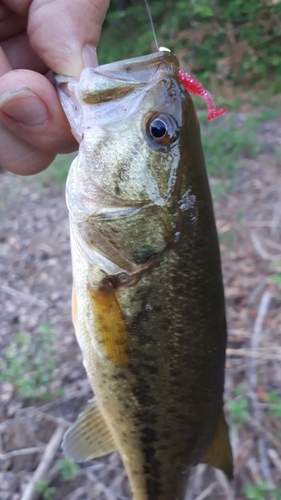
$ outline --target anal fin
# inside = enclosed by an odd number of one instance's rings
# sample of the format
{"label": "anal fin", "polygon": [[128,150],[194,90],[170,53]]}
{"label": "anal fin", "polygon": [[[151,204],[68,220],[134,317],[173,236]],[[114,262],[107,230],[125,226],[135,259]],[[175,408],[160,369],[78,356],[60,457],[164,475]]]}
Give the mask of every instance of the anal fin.
{"label": "anal fin", "polygon": [[219,469],[223,471],[229,479],[233,479],[233,460],[231,447],[228,434],[228,430],[224,415],[222,409],[210,443],[204,457],[199,462],[205,463]]}
{"label": "anal fin", "polygon": [[63,451],[65,455],[77,462],[84,461],[103,456],[116,450],[116,445],[110,430],[98,406],[96,399],[92,399],[88,404],[85,410],[79,416],[75,423],[69,428],[65,434],[62,446]]}

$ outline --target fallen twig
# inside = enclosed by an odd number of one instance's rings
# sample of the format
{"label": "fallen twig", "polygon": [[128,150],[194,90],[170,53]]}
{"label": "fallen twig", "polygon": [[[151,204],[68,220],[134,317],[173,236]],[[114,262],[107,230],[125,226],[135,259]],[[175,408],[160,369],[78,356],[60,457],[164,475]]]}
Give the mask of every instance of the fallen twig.
{"label": "fallen twig", "polygon": [[233,336],[237,336],[245,338],[249,338],[251,335],[251,333],[243,330],[235,329],[237,330],[232,329],[230,330],[228,330],[228,335]]}
{"label": "fallen twig", "polygon": [[90,399],[90,397],[93,397],[92,392],[89,385],[89,389],[88,387],[84,390],[85,389],[80,389],[76,391],[74,391],[60,398],[45,404],[37,408],[34,408],[31,410],[37,412],[38,410],[41,411],[45,412],[51,408],[59,406],[68,401],[77,397],[81,398],[86,395],[88,394]]}
{"label": "fallen twig", "polygon": [[267,453],[271,461],[279,472],[281,472],[281,461],[276,450],[272,449],[268,449]]}
{"label": "fallen twig", "polygon": [[248,348],[227,348],[226,352],[227,356],[232,357],[232,356],[241,357],[245,357],[262,359],[267,360],[281,360],[281,349],[276,347],[272,347],[272,348],[267,347],[265,348],[261,348],[253,350],[254,349]]}
{"label": "fallen twig", "polygon": [[24,300],[27,302],[32,302],[30,303],[36,304],[41,307],[47,308],[48,306],[47,302],[43,301],[43,300],[36,297],[23,292],[17,290],[7,285],[3,284],[0,286],[0,290],[5,293],[9,295],[14,297],[18,297],[21,301]]}
{"label": "fallen twig", "polygon": [[266,242],[267,246],[268,246],[277,250],[281,251],[281,245],[277,243],[274,241],[267,239]]}
{"label": "fallen twig", "polygon": [[226,493],[227,497],[228,500],[233,500],[233,489],[231,484],[224,474],[221,470],[215,469],[215,474],[217,479],[217,483],[219,483],[221,487],[224,491]]}
{"label": "fallen twig", "polygon": [[260,256],[261,257],[266,260],[274,261],[278,260],[279,256],[278,254],[274,255],[267,252],[262,245],[255,232],[251,230],[250,235],[251,239],[257,252]]}
{"label": "fallen twig", "polygon": [[272,236],[275,236],[277,231],[280,226],[280,215],[281,207],[280,198],[278,202],[274,204],[273,211],[273,216],[272,221],[271,232]]}
{"label": "fallen twig", "polygon": [[195,474],[194,475],[194,479],[193,488],[195,493],[201,490],[203,488],[201,488],[203,484],[203,478],[206,467],[204,464],[199,464],[196,468]]}
{"label": "fallen twig", "polygon": [[268,221],[255,220],[251,221],[247,221],[243,223],[244,226],[249,227],[264,227],[275,228],[276,226],[274,221]]}
{"label": "fallen twig", "polygon": [[271,294],[269,291],[265,291],[261,299],[259,308],[258,312],[254,326],[252,339],[251,341],[251,345],[254,349],[260,345],[262,334],[262,327],[269,309],[271,298]]}
{"label": "fallen twig", "polygon": [[265,440],[266,439],[259,438],[258,445],[259,454],[260,458],[260,468],[262,472],[264,479],[265,477],[266,482],[270,488],[273,488],[274,484],[272,476],[271,467],[270,468],[269,458],[266,451],[267,451]]}
{"label": "fallen twig", "polygon": [[[253,330],[253,334],[250,338],[250,344],[252,349],[258,349],[260,345],[262,340],[263,326],[265,319],[269,309],[271,298],[271,294],[269,291],[265,291],[262,296],[259,307],[257,316],[255,321]],[[254,411],[259,411],[255,409],[256,408],[257,398],[256,394],[258,382],[258,378],[256,369],[256,365],[251,360],[249,363],[248,372],[249,384],[252,390],[252,394],[251,398],[254,409]],[[256,415],[256,419],[259,420],[259,415]]]}
{"label": "fallen twig", "polygon": [[205,499],[208,495],[212,493],[216,486],[216,481],[215,481],[212,483],[197,496],[194,500],[201,500]]}
{"label": "fallen twig", "polygon": [[249,415],[248,422],[256,428],[259,432],[263,433],[266,438],[279,450],[279,453],[281,453],[281,441],[272,433],[258,422],[253,418],[250,416]]}
{"label": "fallen twig", "polygon": [[65,432],[65,427],[60,425],[56,430],[47,446],[43,455],[41,461],[34,474],[30,482],[27,486],[22,496],[21,500],[32,500],[34,497],[36,485],[40,479],[44,478],[49,467],[52,462],[61,443],[63,436]]}
{"label": "fallen twig", "polygon": [[258,465],[256,459],[253,457],[251,457],[246,463],[245,465],[249,470],[251,473],[252,477],[256,484],[260,483],[262,481],[262,477],[260,475]]}
{"label": "fallen twig", "polygon": [[45,447],[41,446],[42,447],[36,447],[19,449],[15,450],[5,453],[4,454],[0,453],[0,461],[10,459],[10,458],[20,456],[32,454],[39,453],[45,450]]}

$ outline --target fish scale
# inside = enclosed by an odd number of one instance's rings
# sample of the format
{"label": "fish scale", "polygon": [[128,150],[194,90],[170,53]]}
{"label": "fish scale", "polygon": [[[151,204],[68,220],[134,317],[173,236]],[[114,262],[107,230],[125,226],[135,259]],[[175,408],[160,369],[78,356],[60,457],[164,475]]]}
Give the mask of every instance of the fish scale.
{"label": "fish scale", "polygon": [[67,455],[77,460],[95,458],[118,449],[128,475],[134,500],[183,500],[191,467],[201,462],[221,468],[230,479],[232,475],[232,457],[223,410],[223,397],[226,333],[224,297],[218,241],[210,192],[201,144],[199,126],[192,100],[178,77],[178,60],[169,52],[160,53],[82,71],[81,77],[68,84],[68,94],[64,93],[63,84],[59,90],[61,100],[74,132],[81,142],[78,158],[72,165],[67,186],[67,196],[72,237],[73,283],[73,319],[86,370],[96,398],[66,433],[63,447]]}

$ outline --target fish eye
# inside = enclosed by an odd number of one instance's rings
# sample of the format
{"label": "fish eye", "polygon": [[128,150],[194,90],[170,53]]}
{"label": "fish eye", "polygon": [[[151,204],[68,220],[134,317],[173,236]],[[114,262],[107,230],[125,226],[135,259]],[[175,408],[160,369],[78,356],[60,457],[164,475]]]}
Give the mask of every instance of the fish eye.
{"label": "fish eye", "polygon": [[158,114],[160,115],[155,115],[148,120],[147,125],[147,135],[151,138],[153,142],[161,146],[166,146],[173,142],[177,137],[178,127],[175,121],[171,115],[165,114]]}

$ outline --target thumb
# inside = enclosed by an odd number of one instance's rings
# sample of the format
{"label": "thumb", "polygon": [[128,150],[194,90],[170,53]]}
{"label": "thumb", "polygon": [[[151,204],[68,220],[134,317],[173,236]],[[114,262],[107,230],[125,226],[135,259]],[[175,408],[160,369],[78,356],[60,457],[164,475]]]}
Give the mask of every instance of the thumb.
{"label": "thumb", "polygon": [[95,52],[95,48],[98,44],[102,26],[109,4],[109,0],[33,0],[30,6],[28,24],[28,33],[30,40],[31,47],[50,69],[56,73],[71,76],[76,76],[81,72],[85,65],[97,65]]}

